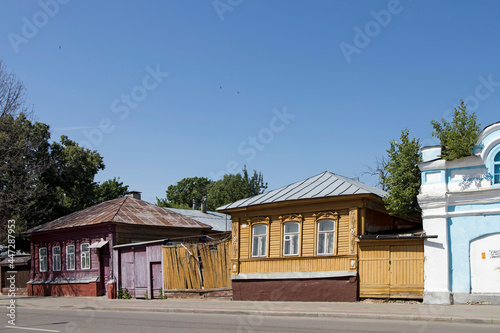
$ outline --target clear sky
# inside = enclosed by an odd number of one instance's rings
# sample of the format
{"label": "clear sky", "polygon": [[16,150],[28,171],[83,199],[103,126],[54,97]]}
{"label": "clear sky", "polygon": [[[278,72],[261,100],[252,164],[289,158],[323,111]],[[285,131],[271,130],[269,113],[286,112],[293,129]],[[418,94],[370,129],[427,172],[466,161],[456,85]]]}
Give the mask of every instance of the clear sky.
{"label": "clear sky", "polygon": [[33,105],[38,120],[50,124],[55,141],[63,134],[83,145],[96,150],[103,156],[107,168],[98,175],[99,182],[117,176],[132,189],[142,191],[145,201],[155,202],[155,197],[165,197],[166,187],[185,177],[203,176],[214,179],[227,172],[239,172],[242,166],[262,172],[271,190],[328,170],[349,177],[361,176],[362,181],[374,186],[376,180],[360,174],[388,149],[390,140],[399,138],[402,129],[406,128],[425,145],[436,144],[429,121],[448,117],[454,106],[463,98],[484,126],[500,120],[500,1],[327,1],[257,0],[81,1],[72,0],[1,1],[0,5],[0,59],[26,84],[29,103]]}

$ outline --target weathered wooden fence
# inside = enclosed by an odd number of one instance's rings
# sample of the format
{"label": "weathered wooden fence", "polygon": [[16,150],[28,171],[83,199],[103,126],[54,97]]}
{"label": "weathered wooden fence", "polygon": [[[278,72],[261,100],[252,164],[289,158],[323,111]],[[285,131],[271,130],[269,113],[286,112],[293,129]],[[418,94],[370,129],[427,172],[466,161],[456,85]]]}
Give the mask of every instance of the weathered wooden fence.
{"label": "weathered wooden fence", "polygon": [[164,284],[164,290],[195,289],[209,289],[231,287],[230,270],[230,240],[217,243],[185,244],[179,244],[172,246],[163,246]]}

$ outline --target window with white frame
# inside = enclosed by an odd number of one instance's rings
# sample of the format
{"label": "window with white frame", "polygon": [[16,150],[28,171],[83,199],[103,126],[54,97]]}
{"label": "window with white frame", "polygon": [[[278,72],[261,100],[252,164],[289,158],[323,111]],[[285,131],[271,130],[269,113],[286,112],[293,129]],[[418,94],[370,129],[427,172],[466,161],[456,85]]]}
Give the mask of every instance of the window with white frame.
{"label": "window with white frame", "polygon": [[52,247],[52,271],[61,271],[61,250],[60,246],[56,246]]}
{"label": "window with white frame", "polygon": [[283,242],[283,255],[299,255],[299,234],[300,224],[297,222],[288,222],[284,224],[284,228],[283,233],[284,237]]}
{"label": "window with white frame", "polygon": [[67,245],[66,248],[66,270],[75,270],[75,246],[73,245]]}
{"label": "window with white frame", "polygon": [[498,152],[495,157],[494,160],[494,184],[500,184],[500,152]]}
{"label": "window with white frame", "polygon": [[89,243],[84,243],[82,244],[81,245],[81,269],[90,269],[90,264],[91,266],[90,259],[90,247]]}
{"label": "window with white frame", "polygon": [[252,257],[265,257],[267,248],[267,224],[257,224],[252,227]]}
{"label": "window with white frame", "polygon": [[45,247],[43,247],[39,249],[39,266],[40,272],[47,272],[48,268],[47,253],[47,248]]}
{"label": "window with white frame", "polygon": [[317,254],[320,255],[330,254],[334,254],[334,246],[335,220],[322,220],[318,222],[317,227],[318,232],[317,237]]}

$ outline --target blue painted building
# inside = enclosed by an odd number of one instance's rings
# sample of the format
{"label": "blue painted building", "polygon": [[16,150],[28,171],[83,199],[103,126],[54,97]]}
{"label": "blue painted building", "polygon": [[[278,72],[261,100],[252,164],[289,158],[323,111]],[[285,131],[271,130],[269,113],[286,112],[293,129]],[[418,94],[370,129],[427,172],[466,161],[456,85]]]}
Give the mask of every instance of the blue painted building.
{"label": "blue painted building", "polygon": [[471,155],[457,160],[447,161],[439,158],[441,147],[428,147],[422,148],[423,163],[419,165],[422,175],[421,193],[418,198],[422,210],[423,226],[427,235],[435,235],[439,237],[426,239],[424,243],[424,303],[433,304],[456,304],[472,302],[489,302],[500,305],[500,121],[487,127],[481,132]]}

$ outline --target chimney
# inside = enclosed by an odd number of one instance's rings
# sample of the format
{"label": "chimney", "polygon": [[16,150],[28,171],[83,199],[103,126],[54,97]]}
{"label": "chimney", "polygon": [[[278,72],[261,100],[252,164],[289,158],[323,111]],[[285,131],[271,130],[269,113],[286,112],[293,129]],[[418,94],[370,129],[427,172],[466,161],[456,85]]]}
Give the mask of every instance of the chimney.
{"label": "chimney", "polygon": [[192,208],[194,210],[196,210],[196,202],[194,198],[193,197]]}
{"label": "chimney", "polygon": [[143,192],[135,191],[129,191],[127,194],[127,196],[135,199],[141,200],[141,193]]}
{"label": "chimney", "polygon": [[207,213],[207,201],[206,203],[207,199],[206,196],[204,196],[201,203],[201,210],[203,213]]}

